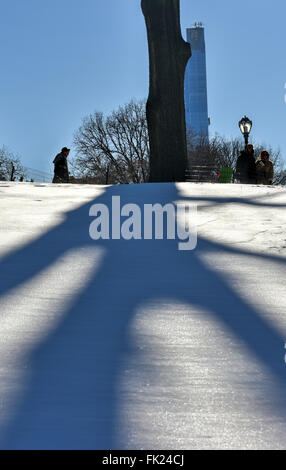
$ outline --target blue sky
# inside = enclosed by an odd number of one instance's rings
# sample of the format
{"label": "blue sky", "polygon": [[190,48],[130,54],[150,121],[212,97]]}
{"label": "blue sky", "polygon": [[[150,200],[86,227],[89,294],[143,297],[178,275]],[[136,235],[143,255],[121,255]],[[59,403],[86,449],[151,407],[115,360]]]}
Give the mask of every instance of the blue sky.
{"label": "blue sky", "polygon": [[[0,144],[19,154],[24,165],[46,171],[51,170],[53,157],[63,145],[71,146],[74,134],[84,116],[96,110],[109,112],[133,98],[141,99],[148,96],[148,55],[145,25],[138,0],[0,0],[0,53],[1,63],[0,86]],[[243,3],[226,0],[181,0],[181,20],[183,33],[196,21],[203,21],[206,29],[207,62],[210,127],[211,134],[217,132],[226,136],[239,136],[237,121],[246,113],[253,121],[253,136],[257,141],[281,148],[286,161],[286,104],[284,99],[286,78],[286,44],[285,27],[286,11],[285,0],[249,0]]]}

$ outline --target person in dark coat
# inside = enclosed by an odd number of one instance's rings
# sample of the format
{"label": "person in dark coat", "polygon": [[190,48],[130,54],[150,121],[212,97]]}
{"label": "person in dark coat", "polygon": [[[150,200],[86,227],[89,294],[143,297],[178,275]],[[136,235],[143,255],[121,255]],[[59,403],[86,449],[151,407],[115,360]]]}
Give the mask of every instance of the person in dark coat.
{"label": "person in dark coat", "polygon": [[271,185],[273,181],[274,175],[274,167],[273,163],[269,158],[269,153],[265,150],[263,150],[256,161],[256,165],[257,181],[258,184],[269,185]]}
{"label": "person in dark coat", "polygon": [[61,151],[55,158],[53,162],[54,164],[54,174],[53,183],[68,183],[69,181],[69,175],[67,159],[70,152],[71,151],[67,147],[63,147]]}
{"label": "person in dark coat", "polygon": [[241,152],[237,160],[236,169],[236,179],[238,179],[240,183],[247,184],[256,184],[256,167],[254,153],[254,148],[252,144],[248,144],[245,149],[245,150]]}

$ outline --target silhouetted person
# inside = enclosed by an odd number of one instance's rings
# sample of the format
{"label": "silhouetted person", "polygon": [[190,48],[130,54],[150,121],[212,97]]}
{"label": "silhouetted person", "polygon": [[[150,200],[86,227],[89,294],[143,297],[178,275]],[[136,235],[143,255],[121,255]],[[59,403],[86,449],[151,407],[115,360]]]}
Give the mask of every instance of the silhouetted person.
{"label": "silhouetted person", "polygon": [[267,185],[271,185],[273,181],[274,173],[274,167],[273,163],[269,158],[269,153],[265,150],[263,150],[256,161],[256,171],[257,183],[260,184]]}
{"label": "silhouetted person", "polygon": [[247,184],[256,184],[256,167],[254,153],[254,148],[252,144],[248,144],[244,150],[240,154],[237,160],[236,169],[236,179],[238,179],[240,183]]}
{"label": "silhouetted person", "polygon": [[14,175],[15,173],[15,168],[13,162],[11,164],[12,169],[11,167],[11,175],[10,179],[11,183],[13,181],[15,181]]}
{"label": "silhouetted person", "polygon": [[54,174],[53,183],[68,183],[69,181],[69,176],[67,159],[70,152],[71,151],[67,147],[63,147],[61,151],[55,158],[53,162],[54,164]]}

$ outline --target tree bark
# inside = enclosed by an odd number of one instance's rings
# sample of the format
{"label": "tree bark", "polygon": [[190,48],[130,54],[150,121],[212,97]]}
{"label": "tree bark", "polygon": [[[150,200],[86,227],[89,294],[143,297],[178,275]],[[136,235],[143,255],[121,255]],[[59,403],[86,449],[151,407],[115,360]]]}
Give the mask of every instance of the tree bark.
{"label": "tree bark", "polygon": [[191,55],[190,45],[184,41],[181,34],[180,17],[180,0],[141,0],[141,6],[146,23],[148,39],[150,71],[149,95],[146,108],[150,145],[150,182],[184,181],[187,161],[186,130],[184,96],[184,78],[186,65]]}

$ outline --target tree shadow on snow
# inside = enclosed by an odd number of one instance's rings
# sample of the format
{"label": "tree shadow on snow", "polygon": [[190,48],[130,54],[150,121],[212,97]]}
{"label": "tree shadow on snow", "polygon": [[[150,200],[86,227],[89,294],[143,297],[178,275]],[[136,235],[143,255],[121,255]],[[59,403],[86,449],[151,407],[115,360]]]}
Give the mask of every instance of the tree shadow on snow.
{"label": "tree shadow on snow", "polygon": [[[106,252],[103,263],[88,282],[84,290],[67,309],[56,329],[30,353],[31,374],[24,397],[20,398],[14,415],[3,431],[1,449],[116,449],[118,431],[118,385],[122,370],[122,358],[136,353],[129,337],[129,327],[138,307],[155,300],[172,300],[201,307],[212,313],[215,319],[226,326],[271,373],[281,395],[281,401],[276,403],[281,414],[286,417],[286,372],[283,357],[284,338],[251,306],[232,289],[225,275],[206,266],[199,256],[209,252],[227,252],[230,256],[249,252],[199,238],[197,250],[191,251],[178,251],[178,240],[100,240],[95,242],[89,238],[89,209],[94,202],[111,206],[111,197],[117,195],[121,196],[121,204],[134,203],[142,206],[147,203],[166,203],[182,199],[175,184],[115,186],[106,188],[105,193],[79,208],[68,213],[65,221],[33,242],[7,256],[0,262],[0,297],[37,275],[69,250],[84,246],[102,246]],[[285,267],[285,261],[277,256],[262,254],[251,254],[259,259],[271,261]],[[212,200],[217,204],[229,201]]]}

